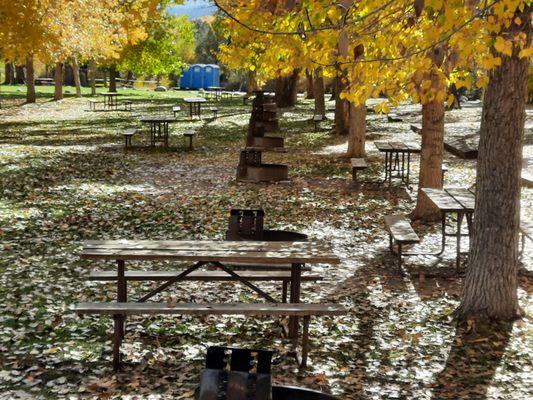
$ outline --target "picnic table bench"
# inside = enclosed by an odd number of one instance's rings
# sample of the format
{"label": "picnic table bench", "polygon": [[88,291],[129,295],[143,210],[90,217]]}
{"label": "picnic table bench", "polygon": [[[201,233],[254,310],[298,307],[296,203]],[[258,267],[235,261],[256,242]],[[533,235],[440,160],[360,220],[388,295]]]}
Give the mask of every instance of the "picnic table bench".
{"label": "picnic table bench", "polygon": [[351,163],[352,173],[352,178],[355,183],[357,183],[357,173],[358,171],[366,169],[368,166],[366,160],[363,158],[352,158],[350,159]]}
{"label": "picnic table bench", "polygon": [[318,131],[319,126],[320,122],[322,122],[325,118],[325,116],[323,115],[317,114],[319,115],[314,115],[312,121],[313,119],[314,125],[314,130],[315,132]]}
{"label": "picnic table bench", "polygon": [[[125,316],[135,314],[193,314],[197,315],[214,314],[239,315],[282,315],[289,316],[289,335],[295,344],[298,339],[299,324],[298,317],[303,315],[304,319],[302,346],[302,366],[305,366],[308,344],[308,323],[311,315],[336,315],[345,311],[342,306],[323,304],[290,304],[300,302],[302,275],[302,267],[307,263],[338,264],[340,261],[327,244],[314,242],[217,241],[179,241],[112,240],[108,241],[89,241],[84,244],[80,257],[86,260],[110,260],[116,262],[116,273],[100,274],[100,278],[112,279],[117,281],[117,303],[81,303],[75,306],[75,311],[80,314],[110,314],[114,316],[114,327],[113,366],[118,369],[120,362],[120,346],[124,336]],[[209,265],[231,276],[231,280],[239,281],[269,302],[253,304],[184,304],[144,303],[174,284],[185,279],[196,279],[192,273],[197,273],[198,269]],[[135,301],[128,301],[127,283],[133,275],[128,271],[129,280],[126,274],[126,261],[164,261],[162,260],[192,262],[193,264],[169,276],[160,276],[163,283]],[[289,303],[280,303],[252,282],[255,278],[254,274],[242,272],[231,267],[232,262],[239,263],[268,265],[274,273],[280,265],[291,264]],[[226,280],[219,276],[215,276],[215,280]],[[206,271],[210,274],[215,271]]]}
{"label": "picnic table bench", "polygon": [[184,137],[189,139],[189,150],[193,150],[193,138],[196,134],[196,130],[190,129],[189,130],[185,130],[183,134]]}
{"label": "picnic table bench", "polygon": [[[392,253],[398,255],[398,267],[401,272],[402,260],[402,246],[419,243],[420,239],[412,227],[410,221],[403,215],[397,214],[395,215],[391,215],[385,216],[385,222],[389,235],[389,246]],[[397,252],[394,251],[394,245],[397,245]]]}
{"label": "picnic table bench", "polygon": [[131,147],[131,140],[133,136],[137,131],[137,129],[135,128],[128,128],[123,134],[123,136],[125,140],[125,147],[126,149],[130,147]]}

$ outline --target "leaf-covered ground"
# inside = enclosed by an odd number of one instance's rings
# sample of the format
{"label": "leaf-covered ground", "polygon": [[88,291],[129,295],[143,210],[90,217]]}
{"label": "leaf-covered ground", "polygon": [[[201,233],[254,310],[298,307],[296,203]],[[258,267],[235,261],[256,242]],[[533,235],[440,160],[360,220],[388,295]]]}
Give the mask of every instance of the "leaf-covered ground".
{"label": "leaf-covered ground", "polygon": [[[190,399],[197,384],[207,346],[216,344],[275,349],[274,380],[336,393],[342,399],[446,399],[469,398],[524,399],[532,395],[532,283],[526,272],[520,279],[519,300],[527,316],[512,326],[505,326],[491,332],[469,332],[455,327],[452,314],[459,300],[463,276],[453,275],[455,247],[451,244],[442,257],[406,257],[407,276],[399,277],[390,256],[382,216],[392,212],[409,212],[414,206],[413,194],[401,188],[367,187],[360,189],[351,186],[348,160],[341,158],[346,140],[329,134],[332,112],[318,133],[313,130],[311,101],[301,99],[295,109],[283,111],[281,127],[291,151],[286,154],[266,155],[266,159],[287,163],[290,167],[290,184],[238,184],[234,178],[240,149],[246,135],[250,106],[237,99],[218,102],[219,118],[190,122],[185,118],[172,126],[171,150],[149,149],[147,129],[138,122],[140,115],[168,113],[186,92],[123,91],[134,103],[134,112],[87,112],[87,99],[43,100],[35,105],[22,105],[22,89],[3,87],[0,99],[0,398],[111,398]],[[78,254],[83,240],[111,238],[166,239],[223,239],[230,207],[260,207],[265,209],[267,227],[292,229],[331,243],[343,262],[340,266],[312,265],[313,271],[324,275],[324,282],[304,285],[303,296],[306,301],[331,301],[345,304],[351,311],[344,317],[314,319],[311,326],[312,346],[310,368],[300,375],[278,319],[231,317],[130,317],[124,346],[125,370],[115,375],[111,368],[111,318],[78,318],[71,310],[73,304],[81,300],[104,301],[114,298],[114,285],[85,281],[90,270],[114,268],[111,263],[80,261]],[[420,107],[407,105],[396,111],[405,121],[389,124],[384,116],[368,115],[368,147],[371,168],[364,174],[367,179],[379,177],[382,160],[372,141],[390,137],[420,140],[408,125],[420,122]],[[237,284],[183,283],[163,295],[177,301],[257,301],[256,296]],[[462,110],[447,113],[447,134],[472,134],[479,128],[480,106],[473,104]],[[475,163],[445,154],[451,169],[446,177],[446,186],[467,186],[473,183]],[[121,132],[132,125],[144,128],[142,135],[133,138],[135,149],[124,153]],[[416,225],[424,237],[422,248],[431,249],[438,245],[439,237],[436,227]],[[522,198],[523,218],[532,219],[533,190],[524,188]],[[191,126],[199,130],[194,152],[188,151],[181,133]],[[524,155],[533,163],[533,134],[529,114]],[[128,268],[170,268],[166,263],[129,263]],[[531,266],[533,246],[529,243],[522,263]],[[130,293],[141,293],[149,284],[131,284]],[[265,286],[277,295],[281,289],[273,284]],[[50,94],[50,87],[38,89]]]}

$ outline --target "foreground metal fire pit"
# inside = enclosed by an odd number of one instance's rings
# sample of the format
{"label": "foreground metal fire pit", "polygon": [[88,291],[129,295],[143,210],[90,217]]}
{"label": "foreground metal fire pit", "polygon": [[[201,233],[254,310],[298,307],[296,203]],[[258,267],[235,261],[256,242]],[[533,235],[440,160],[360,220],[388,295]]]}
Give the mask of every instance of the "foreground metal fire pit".
{"label": "foreground metal fire pit", "polygon": [[271,386],[271,368],[272,352],[267,350],[254,350],[214,346],[207,349],[206,367],[202,372],[200,382],[195,394],[195,400],[239,400],[243,399],[252,400],[340,400],[330,395],[308,389],[286,386]]}
{"label": "foreground metal fire pit", "polygon": [[283,230],[274,230],[264,229],[264,211],[261,209],[231,209],[227,232],[226,233],[226,240],[234,240],[238,241],[243,240],[274,241],[307,241],[308,237],[304,234],[296,232]]}

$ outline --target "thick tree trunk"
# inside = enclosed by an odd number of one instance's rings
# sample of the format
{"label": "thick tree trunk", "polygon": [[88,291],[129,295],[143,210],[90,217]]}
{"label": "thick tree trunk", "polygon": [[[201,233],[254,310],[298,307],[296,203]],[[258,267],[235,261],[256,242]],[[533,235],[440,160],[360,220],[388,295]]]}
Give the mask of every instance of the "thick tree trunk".
{"label": "thick tree trunk", "polygon": [[[443,146],[444,134],[444,123],[445,105],[443,101],[434,100],[422,105],[422,136],[419,179],[417,199],[417,203],[415,208],[411,215],[412,218],[427,221],[435,221],[441,218],[440,212],[436,207],[421,190],[423,188],[436,188],[441,189],[443,184],[442,179]],[[445,90],[445,84],[436,72],[429,72],[427,79],[432,80],[432,88],[436,92]]]}
{"label": "thick tree trunk", "polygon": [[64,69],[64,64],[60,62],[59,62],[55,64],[54,79],[55,88],[54,93],[54,100],[59,100],[63,99],[63,91]]}
{"label": "thick tree trunk", "polygon": [[297,85],[299,73],[298,68],[289,75],[281,77],[276,78],[275,87],[275,101],[278,108],[284,108],[293,107],[296,105],[297,97]]}
{"label": "thick tree trunk", "polygon": [[15,82],[14,70],[14,66],[13,62],[5,62],[5,79],[4,84],[7,85],[13,85]]}
{"label": "thick tree trunk", "polygon": [[15,68],[15,83],[18,84],[25,84],[25,77],[24,66],[22,65],[17,65]]}
{"label": "thick tree trunk", "polygon": [[94,60],[90,60],[88,64],[88,74],[91,90],[91,95],[94,96],[96,95],[96,75],[97,69]]}
{"label": "thick tree trunk", "polygon": [[28,56],[26,59],[26,86],[27,84],[26,101],[28,103],[36,103],[36,96],[34,74],[34,63],[33,56]]}
{"label": "thick tree trunk", "polygon": [[314,94],[314,114],[315,116],[319,115],[325,117],[326,110],[325,105],[325,91],[323,75],[322,69],[323,68],[319,67],[314,70],[313,90]]}
{"label": "thick tree trunk", "polygon": [[343,89],[343,84],[341,76],[337,76],[334,83],[335,89],[334,88],[335,96],[335,121],[334,130],[336,134],[345,135],[349,134],[349,102],[346,100],[341,98],[340,95]]}
{"label": "thick tree trunk", "polygon": [[116,76],[117,74],[115,66],[112,66],[109,70],[109,92],[115,92],[117,91],[116,82]]}
{"label": "thick tree trunk", "polygon": [[247,77],[247,94],[251,96],[254,91],[258,91],[261,89],[258,84],[257,81],[255,73],[253,71],[249,71]]}
{"label": "thick tree trunk", "polygon": [[73,77],[76,90],[76,97],[81,97],[82,95],[81,90],[81,86],[79,70],[79,66],[76,58],[73,58],[72,65]]}
{"label": "thick tree trunk", "polygon": [[314,80],[313,73],[310,71],[306,69],[305,71],[306,79],[306,99],[313,99],[315,98],[314,89]]}
{"label": "thick tree trunk", "polygon": [[[516,48],[511,57],[498,54],[503,63],[493,71],[484,97],[477,168],[475,214],[472,239],[462,301],[457,314],[462,319],[512,320],[520,314],[517,296],[518,234],[520,215],[520,194],[522,158],[522,149],[524,137],[525,105],[527,96],[528,64],[527,58],[518,59],[518,51]],[[513,33],[509,36],[514,37],[518,30],[528,32],[530,21],[529,9],[524,13],[520,13],[519,17],[523,24],[519,27],[513,24],[507,30]]]}
{"label": "thick tree trunk", "polygon": [[361,158],[365,157],[365,144],[366,122],[366,106],[363,104],[356,106],[349,102],[349,133],[348,144],[347,157],[354,157]]}

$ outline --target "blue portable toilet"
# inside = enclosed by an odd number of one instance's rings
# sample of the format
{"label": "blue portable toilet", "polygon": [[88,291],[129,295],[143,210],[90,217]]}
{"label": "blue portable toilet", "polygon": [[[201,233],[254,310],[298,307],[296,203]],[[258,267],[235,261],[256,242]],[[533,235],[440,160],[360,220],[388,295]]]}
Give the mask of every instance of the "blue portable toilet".
{"label": "blue portable toilet", "polygon": [[212,64],[207,64],[205,67],[204,84],[204,88],[215,87],[219,87],[220,85],[220,68],[218,65]]}
{"label": "blue portable toilet", "polygon": [[187,89],[191,87],[191,71],[190,67],[188,68],[183,70],[182,73],[180,80],[180,88],[183,89]]}
{"label": "blue portable toilet", "polygon": [[197,89],[204,88],[204,80],[205,68],[205,64],[195,64],[190,67],[191,71],[191,89]]}

